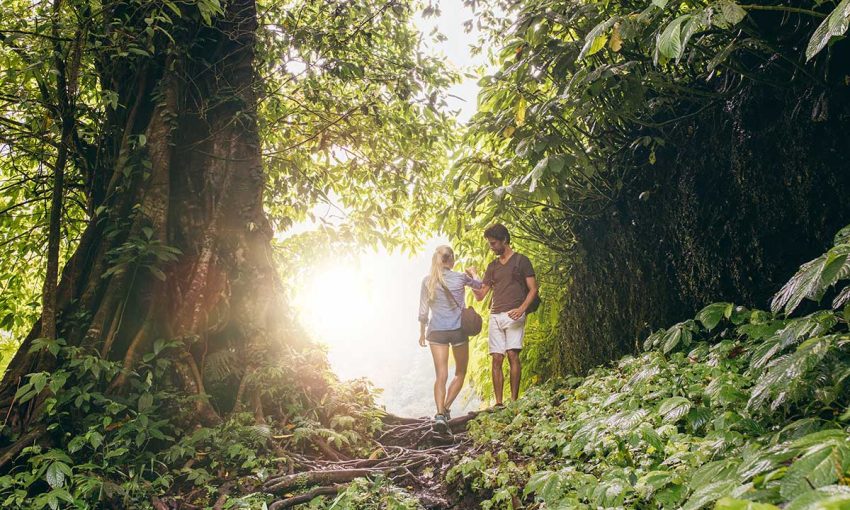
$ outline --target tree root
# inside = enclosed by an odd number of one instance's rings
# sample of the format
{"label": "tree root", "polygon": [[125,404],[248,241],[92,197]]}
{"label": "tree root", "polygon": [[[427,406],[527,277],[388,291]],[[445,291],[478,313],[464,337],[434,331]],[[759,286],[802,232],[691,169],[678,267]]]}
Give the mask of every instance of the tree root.
{"label": "tree root", "polygon": [[382,473],[382,470],[378,469],[360,468],[362,469],[344,469],[321,471],[311,471],[271,478],[263,486],[263,490],[267,492],[276,494],[289,492],[290,490],[301,487],[342,483],[346,483],[358,478]]}
{"label": "tree root", "polygon": [[447,469],[450,459],[466,451],[471,443],[465,432],[468,422],[480,414],[476,412],[450,420],[449,425],[453,433],[443,434],[434,431],[432,419],[428,418],[413,419],[387,415],[384,419],[386,426],[376,441],[381,456],[377,458],[359,459],[348,459],[333,451],[334,455],[329,455],[321,445],[314,442],[323,456],[322,460],[297,454],[288,454],[291,463],[278,474],[267,479],[261,487],[264,492],[286,497],[277,500],[269,506],[270,510],[282,509],[305,503],[318,496],[336,494],[344,490],[347,484],[357,478],[380,475],[388,477],[397,484],[414,488],[419,493],[420,501],[428,508],[450,508],[449,504],[443,494],[441,471]]}
{"label": "tree root", "polygon": [[285,499],[276,501],[268,506],[269,510],[278,510],[292,507],[299,504],[306,503],[319,496],[326,495],[333,495],[337,494],[346,488],[346,485],[342,484],[337,485],[317,487],[303,494]]}
{"label": "tree root", "polygon": [[2,472],[3,468],[11,461],[26,447],[37,441],[46,431],[45,426],[37,426],[22,436],[0,454],[0,472]]}

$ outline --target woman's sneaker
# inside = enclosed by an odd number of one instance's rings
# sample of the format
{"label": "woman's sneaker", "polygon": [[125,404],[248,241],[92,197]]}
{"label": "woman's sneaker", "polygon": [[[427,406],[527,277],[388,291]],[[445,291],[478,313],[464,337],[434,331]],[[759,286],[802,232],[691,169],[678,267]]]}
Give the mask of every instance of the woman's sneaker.
{"label": "woman's sneaker", "polygon": [[449,421],[452,419],[450,409],[446,408],[443,414],[447,421]]}
{"label": "woman's sneaker", "polygon": [[447,433],[449,430],[448,422],[444,414],[437,414],[434,418],[433,428],[436,432],[441,433]]}

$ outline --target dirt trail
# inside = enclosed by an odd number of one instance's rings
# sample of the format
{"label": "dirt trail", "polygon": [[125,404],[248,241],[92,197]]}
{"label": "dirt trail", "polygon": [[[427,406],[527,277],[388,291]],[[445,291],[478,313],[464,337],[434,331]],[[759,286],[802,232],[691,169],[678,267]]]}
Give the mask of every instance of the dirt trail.
{"label": "dirt trail", "polygon": [[347,483],[359,477],[382,474],[399,486],[409,488],[426,509],[458,508],[463,506],[461,502],[455,501],[443,482],[445,472],[450,466],[452,460],[471,447],[472,443],[466,432],[467,423],[480,413],[475,412],[449,421],[452,434],[439,434],[433,431],[431,418],[405,418],[389,415],[384,420],[386,425],[376,439],[378,454],[366,459],[316,459],[296,455],[286,471],[268,478],[263,484],[261,490],[281,497],[269,505],[269,510],[279,510],[305,503],[320,495],[334,495],[345,488]]}

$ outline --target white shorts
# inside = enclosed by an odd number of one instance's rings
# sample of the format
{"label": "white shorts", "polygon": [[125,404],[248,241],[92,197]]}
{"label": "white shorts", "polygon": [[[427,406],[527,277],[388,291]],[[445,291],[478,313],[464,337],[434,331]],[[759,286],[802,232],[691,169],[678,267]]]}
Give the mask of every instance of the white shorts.
{"label": "white shorts", "polygon": [[505,354],[507,350],[522,350],[525,325],[526,321],[526,315],[524,314],[517,320],[512,320],[506,312],[490,315],[488,329],[489,339],[489,350],[490,354]]}

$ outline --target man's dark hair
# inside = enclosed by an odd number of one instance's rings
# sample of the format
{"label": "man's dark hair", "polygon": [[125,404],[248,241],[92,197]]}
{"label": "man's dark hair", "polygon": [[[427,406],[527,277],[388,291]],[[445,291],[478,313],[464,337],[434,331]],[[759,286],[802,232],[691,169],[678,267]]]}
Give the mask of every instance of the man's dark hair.
{"label": "man's dark hair", "polygon": [[510,235],[507,229],[504,225],[496,223],[492,225],[486,229],[484,233],[484,237],[498,240],[510,244]]}

